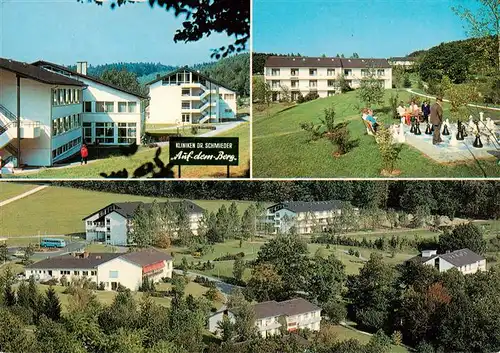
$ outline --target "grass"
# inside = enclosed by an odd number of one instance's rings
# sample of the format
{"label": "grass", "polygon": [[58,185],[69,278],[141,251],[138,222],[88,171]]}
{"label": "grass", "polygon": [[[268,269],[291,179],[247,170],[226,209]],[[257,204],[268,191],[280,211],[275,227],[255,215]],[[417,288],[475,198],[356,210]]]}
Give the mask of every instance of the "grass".
{"label": "grass", "polygon": [[[60,235],[84,232],[84,223],[82,219],[103,207],[114,202],[139,201],[150,202],[156,200],[165,202],[168,198],[158,198],[112,193],[108,193],[71,188],[50,186],[30,196],[9,204],[1,208],[0,217],[1,231],[0,236],[9,237],[23,235],[37,235],[38,233],[50,235]],[[210,211],[215,211],[222,205],[229,207],[231,201],[194,200],[194,202]],[[252,202],[246,201],[236,201],[241,215]],[[28,222],[25,215],[31,215]]]}
{"label": "grass", "polygon": [[37,187],[38,185],[23,183],[15,183],[1,182],[0,185],[0,202],[11,198],[14,197],[31,190]]}
{"label": "grass", "polygon": [[[50,179],[73,178],[100,178],[101,173],[109,174],[127,169],[130,178],[136,169],[145,164],[153,161],[157,148],[140,147],[134,155],[130,156],[115,156],[101,159],[83,166],[79,165],[62,168],[48,168],[42,169],[36,172],[31,172],[8,175],[9,178],[33,178]],[[248,173],[250,158],[250,130],[249,123],[243,123],[233,129],[220,133],[217,137],[239,137],[239,165],[231,167],[231,177],[245,177]],[[181,174],[182,178],[211,178],[226,177],[226,166],[183,166]],[[169,158],[169,150],[168,146],[164,146],[161,150],[160,159],[167,165]],[[175,177],[177,177],[177,167],[173,169]],[[160,170],[156,167],[156,171]]]}
{"label": "grass", "polygon": [[[379,150],[374,138],[365,134],[366,130],[361,119],[360,104],[354,91],[341,95],[320,99],[294,106],[286,106],[282,104],[272,104],[268,110],[254,111],[253,120],[253,177],[379,177],[382,166]],[[402,170],[401,177],[483,177],[483,172],[488,176],[500,176],[500,169],[494,159],[448,164],[440,164],[425,156],[418,150],[404,143],[396,168]],[[339,158],[331,157],[335,147],[328,141],[324,139],[314,142],[307,143],[308,134],[299,127],[300,122],[312,122],[319,123],[319,118],[323,117],[324,108],[335,105],[336,121],[350,121],[349,129],[352,138],[359,138],[359,146]],[[374,114],[384,123],[391,124],[396,121],[388,116],[388,108],[388,99],[395,90],[386,90],[384,107]],[[399,91],[399,99],[406,102],[411,95],[405,91]],[[449,103],[444,104],[445,117],[449,117]]]}
{"label": "grass", "polygon": [[[339,325],[333,326],[333,330],[337,335],[338,339],[342,341],[351,339],[355,339],[359,341],[359,342],[363,344],[367,344],[370,340],[371,336],[350,328]],[[409,351],[405,347],[399,346],[391,345],[391,353],[406,353]]]}

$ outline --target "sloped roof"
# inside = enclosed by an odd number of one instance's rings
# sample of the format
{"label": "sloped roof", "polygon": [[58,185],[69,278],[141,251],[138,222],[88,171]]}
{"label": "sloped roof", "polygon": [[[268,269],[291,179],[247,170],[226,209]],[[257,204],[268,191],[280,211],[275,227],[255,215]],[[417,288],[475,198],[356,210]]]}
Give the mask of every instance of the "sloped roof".
{"label": "sloped roof", "polygon": [[168,73],[153,80],[145,84],[148,86],[161,80],[178,73],[182,71],[185,71],[197,74],[198,75],[202,78],[224,88],[229,90],[233,92],[236,92],[236,90],[232,88],[228,87],[228,86],[202,74],[198,71],[185,66]]}
{"label": "sloped roof", "polygon": [[342,65],[341,59],[333,57],[302,57],[280,56],[269,56],[266,61],[265,67],[288,67],[292,68],[297,67],[325,67],[340,68]]}
{"label": "sloped roof", "polygon": [[[61,65],[60,65],[46,61],[40,60],[33,63],[32,65],[40,67],[52,67],[58,70],[63,71],[72,76],[80,77],[86,79],[122,92],[135,96],[142,99],[147,99],[148,97],[135,93],[131,91],[103,81],[97,78],[79,73],[75,71],[69,69]],[[43,71],[48,71],[47,69]]]}
{"label": "sloped roof", "polygon": [[274,317],[283,315],[290,316],[321,310],[321,308],[303,298],[297,298],[281,302],[272,301],[268,301],[255,304],[254,308],[256,319],[261,319],[270,317]]}
{"label": "sloped roof", "polygon": [[484,259],[485,258],[477,254],[469,249],[465,248],[448,253],[439,255],[439,257],[457,267],[459,267],[475,263]]}
{"label": "sloped roof", "polygon": [[72,79],[60,74],[50,72],[39,67],[38,66],[27,63],[4,58],[0,58],[0,68],[17,74],[25,78],[33,79],[33,80],[47,84],[56,85],[64,85],[82,87],[86,85],[77,80]]}
{"label": "sloped roof", "polygon": [[[85,220],[106,209],[111,206],[115,206],[114,212],[116,212],[126,218],[132,218],[134,215],[138,207],[141,206],[148,210],[151,207],[153,203],[145,203],[141,201],[135,202],[126,202],[112,203],[82,219]],[[173,201],[167,202],[174,207],[184,206],[189,214],[201,213],[205,210],[193,202],[186,200],[180,201]],[[161,206],[167,204],[166,202],[159,202],[158,204]]]}
{"label": "sloped roof", "polygon": [[345,68],[392,68],[387,59],[364,58],[349,58],[351,59],[342,58],[342,67]]}
{"label": "sloped roof", "polygon": [[388,59],[390,60],[388,61],[415,61],[418,59],[415,57],[392,57]]}
{"label": "sloped roof", "polygon": [[328,201],[313,201],[309,202],[305,201],[291,201],[283,202],[269,207],[267,208],[272,208],[278,205],[283,205],[283,207],[291,211],[296,213],[307,212],[313,212],[328,211],[336,209],[341,209],[344,203],[343,201],[337,200],[332,200]]}
{"label": "sloped roof", "polygon": [[78,257],[71,255],[65,255],[54,257],[48,258],[32,264],[26,266],[27,268],[40,269],[92,269],[102,264],[119,257],[123,254],[119,253],[89,253],[87,258]]}
{"label": "sloped roof", "polygon": [[161,261],[169,261],[173,259],[171,256],[164,252],[157,250],[153,248],[144,249],[139,251],[122,254],[121,258],[140,266],[144,267]]}

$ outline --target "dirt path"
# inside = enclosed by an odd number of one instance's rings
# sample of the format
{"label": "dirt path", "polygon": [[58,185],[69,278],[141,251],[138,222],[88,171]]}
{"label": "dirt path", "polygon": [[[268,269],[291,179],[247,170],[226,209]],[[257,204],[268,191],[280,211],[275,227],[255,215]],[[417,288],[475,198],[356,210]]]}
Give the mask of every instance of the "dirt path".
{"label": "dirt path", "polygon": [[21,194],[6,200],[0,202],[0,207],[4,206],[10,203],[26,197],[31,195],[48,187],[48,185],[42,185],[33,189]]}

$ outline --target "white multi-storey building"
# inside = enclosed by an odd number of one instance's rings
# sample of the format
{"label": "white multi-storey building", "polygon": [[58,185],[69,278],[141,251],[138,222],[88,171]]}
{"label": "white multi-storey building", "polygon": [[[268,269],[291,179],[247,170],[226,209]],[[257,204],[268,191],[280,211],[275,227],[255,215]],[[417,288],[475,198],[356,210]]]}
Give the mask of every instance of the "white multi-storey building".
{"label": "white multi-storey building", "polygon": [[[4,165],[13,160],[15,165],[40,166],[49,166],[69,158],[78,153],[84,142],[91,144],[97,142],[103,145],[128,145],[134,143],[140,144],[141,128],[144,115],[141,108],[141,101],[146,98],[101,81],[86,74],[87,68],[85,61],[77,64],[77,73],[59,65],[43,61],[38,61],[32,64],[0,58],[0,151]],[[21,121],[19,133],[17,127],[18,115]],[[20,132],[21,142],[16,138]]]}
{"label": "white multi-storey building", "polygon": [[[298,234],[308,234],[317,231],[326,231],[329,227],[329,223],[333,218],[341,215],[342,209],[346,206],[346,202],[335,200],[330,201],[321,201],[307,202],[303,201],[283,202],[273,205],[267,208],[266,217],[267,222],[273,225],[274,229],[274,233],[286,233],[294,226]],[[353,211],[357,212],[357,208],[353,208]]]}
{"label": "white multi-storey building", "polygon": [[27,278],[34,276],[37,280],[61,279],[64,275],[69,282],[76,278],[87,278],[98,285],[103,283],[105,290],[116,290],[120,284],[126,288],[135,291],[139,289],[145,277],[158,283],[163,277],[171,278],[173,270],[173,259],[170,255],[152,248],[128,253],[78,253],[48,258],[27,266],[26,265],[25,274]]}
{"label": "white multi-storey building", "polygon": [[423,264],[433,266],[441,272],[444,272],[452,268],[457,268],[462,274],[472,274],[481,271],[486,271],[486,259],[479,255],[469,249],[466,248],[443,254],[437,254],[437,250],[425,250],[419,255],[409,260],[410,261],[417,261]]}
{"label": "white multi-storey building", "polygon": [[237,95],[235,91],[193,70],[186,68],[182,68],[163,76],[159,76],[154,80],[148,83],[150,102],[148,116],[146,120],[147,124],[170,124],[174,125],[189,124],[199,124],[207,122],[218,122],[237,118]]}
{"label": "white multi-storey building", "polygon": [[[253,306],[255,314],[255,325],[260,335],[264,338],[277,334],[282,330],[282,324],[286,324],[285,331],[292,332],[301,329],[308,329],[312,331],[319,331],[321,319],[321,308],[302,298],[296,298],[282,302],[270,301],[258,303]],[[234,321],[234,315],[226,309],[224,309],[213,314],[209,319],[209,331],[219,335],[218,324],[226,314],[233,323]]]}
{"label": "white multi-storey building", "polygon": [[[134,202],[125,202],[123,203],[113,203],[103,208],[84,218],[86,233],[86,241],[93,241],[102,242],[113,245],[128,245],[129,234],[133,226],[133,218],[139,206],[147,209],[151,207],[152,203]],[[191,231],[196,235],[204,209],[189,201],[175,201],[168,203],[174,208],[183,207],[187,213],[189,219]],[[165,203],[158,203],[161,208]]]}
{"label": "white multi-storey building", "polygon": [[289,90],[291,100],[297,100],[300,94],[304,96],[311,92],[315,92],[322,98],[334,95],[340,92],[340,87],[339,80],[343,76],[351,88],[359,88],[362,78],[370,76],[376,77],[384,88],[392,88],[392,69],[386,59],[350,59],[327,57],[302,57],[280,56],[269,56],[266,61],[264,71],[266,81],[269,85],[272,91],[272,101],[278,101],[282,98],[283,90]]}

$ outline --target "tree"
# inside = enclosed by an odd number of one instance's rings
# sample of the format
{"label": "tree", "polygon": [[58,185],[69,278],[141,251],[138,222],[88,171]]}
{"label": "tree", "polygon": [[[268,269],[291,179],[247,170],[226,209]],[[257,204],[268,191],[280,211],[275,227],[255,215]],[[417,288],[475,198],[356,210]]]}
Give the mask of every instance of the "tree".
{"label": "tree", "polygon": [[[229,36],[235,36],[234,43],[213,50],[212,57],[219,59],[235,52],[242,52],[245,48],[250,36],[250,5],[248,1],[219,1],[213,2],[209,1],[171,0],[149,0],[150,7],[157,5],[166,9],[166,11],[173,11],[176,17],[183,16],[182,29],[177,29],[173,38],[174,42],[195,42],[212,34],[225,32]],[[135,2],[131,0],[114,0],[111,5],[112,8],[123,5],[129,2]],[[102,5],[99,0],[77,0],[81,2],[87,1]]]}
{"label": "tree", "polygon": [[144,248],[150,246],[153,242],[152,229],[155,228],[151,226],[151,219],[145,207],[141,203],[135,211],[132,220],[132,225],[131,230],[129,233],[129,237],[128,242],[140,248]]}
{"label": "tree", "polygon": [[378,146],[382,161],[382,168],[381,174],[387,176],[391,176],[395,174],[399,174],[399,171],[395,171],[395,162],[399,159],[399,155],[402,149],[402,144],[399,143],[395,144],[392,132],[388,128],[381,127],[377,133],[377,138]]}
{"label": "tree", "polygon": [[242,258],[238,257],[237,257],[234,262],[233,265],[233,269],[232,273],[234,278],[239,282],[243,281],[242,280],[244,271],[246,267],[245,261]]}
{"label": "tree", "polygon": [[328,321],[334,324],[338,324],[346,319],[347,313],[347,309],[345,303],[339,299],[332,299],[322,305],[323,310],[324,314],[328,317]]}
{"label": "tree", "polygon": [[377,79],[374,70],[370,70],[370,74],[368,76],[361,78],[360,86],[357,91],[357,95],[361,102],[365,103],[368,108],[372,107],[374,105],[379,104],[383,102],[384,92],[383,81]]}
{"label": "tree", "polygon": [[269,106],[272,100],[272,91],[270,85],[266,82],[262,76],[252,77],[252,95],[254,102],[264,104],[267,106]]}
{"label": "tree", "polygon": [[176,216],[176,226],[178,239],[180,240],[181,244],[188,245],[192,242],[193,234],[191,229],[190,218],[188,211],[185,205],[182,203],[177,206],[175,212]]}
{"label": "tree", "polygon": [[139,95],[146,95],[145,88],[140,85],[138,81],[135,73],[129,72],[124,69],[120,71],[114,69],[103,72],[100,78],[103,81],[118,87],[127,91],[129,91]]}
{"label": "tree", "polygon": [[236,334],[235,325],[231,320],[228,315],[223,315],[222,321],[218,322],[218,328],[221,332],[221,338],[222,342],[230,342],[235,338]]}
{"label": "tree", "polygon": [[243,238],[246,239],[253,238],[253,237],[256,233],[257,229],[256,218],[256,209],[254,204],[251,204],[244,212],[241,221],[241,233]]}
{"label": "tree", "polygon": [[464,224],[457,225],[451,232],[446,232],[439,237],[440,251],[453,251],[465,248],[467,248],[479,254],[485,254],[487,242],[484,238],[482,231],[473,223],[468,223]]}
{"label": "tree", "polygon": [[359,54],[355,52],[355,53],[352,54],[351,58],[359,58]]}
{"label": "tree", "polygon": [[291,101],[291,92],[289,87],[285,85],[280,85],[280,90],[281,88],[280,95],[280,101],[286,103],[290,103]]}
{"label": "tree", "polygon": [[24,264],[22,265],[27,265],[31,263],[31,258],[34,254],[35,250],[35,246],[34,245],[30,243],[27,247],[24,248],[23,254],[21,262]]}
{"label": "tree", "polygon": [[222,205],[219,209],[216,215],[216,229],[217,237],[218,241],[222,242],[228,238],[230,234],[229,226],[230,226],[229,214],[225,205]]}
{"label": "tree", "polygon": [[288,299],[282,297],[289,294],[284,292],[284,282],[282,278],[273,267],[271,264],[262,264],[254,267],[250,278],[247,283],[247,287],[248,295],[259,302],[273,300]]}
{"label": "tree", "polygon": [[64,326],[60,323],[55,322],[43,316],[42,316],[35,332],[35,335],[38,348],[40,352],[56,353],[63,352],[85,353],[86,351],[81,342],[78,341],[73,335],[68,332]]}
{"label": "tree", "polygon": [[388,353],[390,352],[391,344],[390,338],[386,336],[382,330],[378,330],[376,334],[371,337],[370,340],[367,345],[366,348],[367,353]]}
{"label": "tree", "polygon": [[58,297],[53,287],[51,285],[46,292],[46,296],[44,301],[43,314],[48,318],[54,321],[59,321],[61,317],[61,305]]}
{"label": "tree", "polygon": [[5,242],[0,242],[0,261],[1,263],[5,263],[8,259],[8,250],[7,243]]}
{"label": "tree", "polygon": [[245,341],[254,337],[257,333],[257,329],[255,325],[255,312],[252,304],[247,301],[243,295],[240,289],[236,288],[231,293],[228,299],[227,306],[228,310],[234,314],[235,318],[235,328],[236,334],[241,341]]}
{"label": "tree", "polygon": [[33,348],[34,343],[31,337],[27,332],[23,324],[19,318],[10,311],[0,307],[0,349],[5,352],[18,353],[33,352]]}
{"label": "tree", "polygon": [[227,238],[232,239],[236,238],[240,236],[241,225],[241,221],[238,209],[236,203],[233,201],[230,206],[228,210],[228,216],[227,214],[228,224],[228,233]]}
{"label": "tree", "polygon": [[320,304],[326,303],[335,300],[339,300],[341,297],[342,291],[346,277],[345,274],[345,265],[332,254],[328,258],[316,257],[313,262],[309,277],[307,281],[307,287],[308,295],[311,300]]}
{"label": "tree", "polygon": [[497,37],[497,69],[500,73],[500,4],[498,0],[475,0],[477,7],[473,10],[460,5],[456,7],[452,7],[453,11],[464,20],[466,21],[469,27],[469,35],[473,37],[483,37],[492,35]]}

